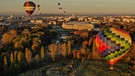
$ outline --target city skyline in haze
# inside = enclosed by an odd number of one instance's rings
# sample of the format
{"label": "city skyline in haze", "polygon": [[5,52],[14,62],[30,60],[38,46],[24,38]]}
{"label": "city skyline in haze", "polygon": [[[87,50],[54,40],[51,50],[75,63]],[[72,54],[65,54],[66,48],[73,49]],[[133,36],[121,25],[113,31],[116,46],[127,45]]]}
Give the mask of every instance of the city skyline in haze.
{"label": "city skyline in haze", "polygon": [[[39,4],[40,6],[40,10],[37,9],[37,6],[33,14],[31,15],[40,14],[38,13],[47,14],[69,14],[86,15],[135,15],[135,4],[134,6],[135,0],[29,0],[32,1],[37,5]],[[28,0],[1,0],[0,5],[0,15],[12,15],[10,14],[17,15],[27,15],[27,14],[24,9],[23,6],[23,5],[26,1],[30,1]],[[62,9],[59,9],[59,7],[62,7]],[[60,3],[60,5],[57,4]],[[65,11],[66,13],[63,12]]]}

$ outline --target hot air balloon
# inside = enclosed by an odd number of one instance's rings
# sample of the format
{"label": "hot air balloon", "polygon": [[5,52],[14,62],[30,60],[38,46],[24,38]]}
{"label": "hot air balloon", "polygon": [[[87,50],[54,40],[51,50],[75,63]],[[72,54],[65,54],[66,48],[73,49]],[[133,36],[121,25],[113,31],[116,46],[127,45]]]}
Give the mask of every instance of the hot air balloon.
{"label": "hot air balloon", "polygon": [[108,28],[100,32],[96,35],[96,45],[98,49],[98,50],[102,56],[106,58],[106,59],[109,63],[111,65],[110,69],[113,70],[113,65],[117,62],[129,51],[132,41],[130,35],[125,31],[121,29],[115,28]]}
{"label": "hot air balloon", "polygon": [[63,12],[66,13],[66,11]]}
{"label": "hot air balloon", "polygon": [[60,5],[60,3],[57,4]]}
{"label": "hot air balloon", "polygon": [[62,7],[59,7],[59,9],[62,9]]}
{"label": "hot air balloon", "polygon": [[37,8],[38,6],[38,10],[40,10],[40,5],[38,3]]}
{"label": "hot air balloon", "polygon": [[35,11],[36,5],[35,3],[31,1],[26,1],[28,2],[25,2],[23,6],[28,15],[31,17],[32,13]]}

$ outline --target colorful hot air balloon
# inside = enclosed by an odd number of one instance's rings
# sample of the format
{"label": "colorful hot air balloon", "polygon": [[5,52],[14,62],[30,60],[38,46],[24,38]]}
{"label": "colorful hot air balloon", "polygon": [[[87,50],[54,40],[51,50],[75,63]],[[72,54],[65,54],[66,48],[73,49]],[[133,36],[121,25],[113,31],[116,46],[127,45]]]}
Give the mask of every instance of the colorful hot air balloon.
{"label": "colorful hot air balloon", "polygon": [[130,48],[132,41],[130,35],[125,31],[121,29],[115,28],[108,28],[98,33],[98,35],[96,35],[96,43],[98,50],[101,54],[102,56],[106,58],[106,59],[109,63],[111,65],[110,69],[113,69],[113,65],[118,61],[127,53]]}
{"label": "colorful hot air balloon", "polygon": [[29,16],[31,16],[34,11],[35,11],[36,5],[35,3],[31,1],[26,1],[28,2],[25,2],[23,6]]}

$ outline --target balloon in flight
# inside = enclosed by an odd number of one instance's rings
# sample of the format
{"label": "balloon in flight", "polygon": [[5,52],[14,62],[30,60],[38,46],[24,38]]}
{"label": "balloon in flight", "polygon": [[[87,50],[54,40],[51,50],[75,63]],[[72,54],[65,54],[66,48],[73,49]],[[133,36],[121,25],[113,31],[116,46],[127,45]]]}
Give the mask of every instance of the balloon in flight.
{"label": "balloon in flight", "polygon": [[62,9],[62,7],[59,7],[59,9]]}
{"label": "balloon in flight", "polygon": [[60,5],[60,3],[57,4]]}
{"label": "balloon in flight", "polygon": [[28,15],[31,16],[34,11],[35,11],[36,5],[34,2],[30,1],[26,1],[23,6]]}
{"label": "balloon in flight", "polygon": [[38,10],[40,10],[40,5],[38,3],[37,8],[38,6]]}
{"label": "balloon in flight", "polygon": [[130,35],[125,31],[121,29],[115,28],[108,28],[100,32],[96,35],[96,45],[98,49],[98,50],[102,56],[106,58],[106,59],[109,63],[111,66],[112,66],[122,58],[129,50],[132,43],[132,41]]}

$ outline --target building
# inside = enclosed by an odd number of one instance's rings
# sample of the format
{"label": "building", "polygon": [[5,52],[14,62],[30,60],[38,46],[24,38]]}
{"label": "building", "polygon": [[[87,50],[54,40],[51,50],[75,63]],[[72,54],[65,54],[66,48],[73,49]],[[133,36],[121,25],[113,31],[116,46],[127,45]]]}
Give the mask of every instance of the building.
{"label": "building", "polygon": [[91,30],[94,26],[95,25],[85,22],[76,22],[72,21],[74,22],[63,23],[62,28],[67,29],[82,30],[86,30],[84,29]]}
{"label": "building", "polygon": [[34,24],[42,24],[43,22],[43,20],[31,20],[30,22]]}

